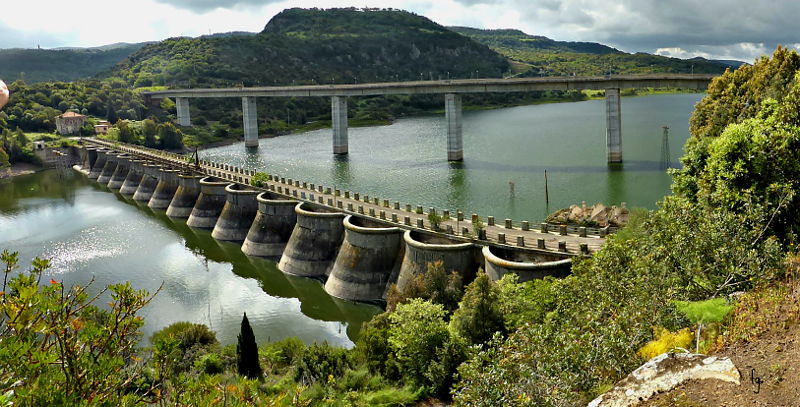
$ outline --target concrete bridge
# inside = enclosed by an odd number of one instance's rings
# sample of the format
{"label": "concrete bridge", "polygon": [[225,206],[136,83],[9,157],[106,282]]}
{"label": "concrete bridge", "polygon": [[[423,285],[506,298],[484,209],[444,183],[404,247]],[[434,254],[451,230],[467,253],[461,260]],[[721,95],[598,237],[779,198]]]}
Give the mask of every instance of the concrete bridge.
{"label": "concrete bridge", "polygon": [[[457,271],[468,281],[481,266],[495,280],[507,273],[516,273],[523,281],[548,275],[562,276],[569,273],[572,257],[590,254],[602,246],[608,229],[577,228],[543,223],[532,227],[527,221],[517,222],[507,219],[497,222],[489,215],[484,228],[477,230],[471,220],[479,216],[429,208],[426,213],[422,207],[336,189],[272,174],[261,187],[250,186],[254,171],[209,161],[190,163],[182,156],[163,151],[93,139],[84,139],[81,172],[111,189],[175,218],[185,218],[189,227],[211,230],[214,239],[241,243],[244,254],[279,259],[279,269],[286,273],[326,280],[325,289],[333,296],[356,301],[381,301],[392,282],[404,287],[414,275],[426,272],[428,263],[440,261],[448,272]],[[431,223],[431,212],[442,218],[438,225]]]}
{"label": "concrete bridge", "polygon": [[462,108],[461,95],[472,93],[518,92],[557,90],[604,90],[606,96],[607,162],[620,164],[623,160],[620,90],[634,88],[679,88],[704,90],[716,75],[696,74],[649,74],[645,75],[631,75],[584,77],[555,77],[500,79],[477,79],[328,85],[202,89],[178,89],[143,93],[146,99],[174,98],[176,102],[178,123],[183,126],[190,126],[189,98],[242,98],[242,104],[245,140],[245,147],[258,147],[258,127],[256,105],[256,97],[331,97],[333,149],[333,154],[348,154],[347,97],[411,94],[443,94],[447,124],[447,156],[450,161],[463,161],[462,120],[461,116]]}

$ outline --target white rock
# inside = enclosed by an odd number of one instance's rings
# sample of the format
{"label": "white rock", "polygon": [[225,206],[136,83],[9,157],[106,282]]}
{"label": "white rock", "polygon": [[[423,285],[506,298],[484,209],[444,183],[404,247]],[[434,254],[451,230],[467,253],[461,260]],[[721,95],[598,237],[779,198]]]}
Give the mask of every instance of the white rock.
{"label": "white rock", "polygon": [[668,391],[688,380],[697,380],[716,379],[739,384],[740,378],[739,372],[729,358],[687,353],[664,353],[653,358],[632,372],[629,376],[622,380],[612,389],[589,403],[587,407],[628,407],[648,399],[656,393]]}

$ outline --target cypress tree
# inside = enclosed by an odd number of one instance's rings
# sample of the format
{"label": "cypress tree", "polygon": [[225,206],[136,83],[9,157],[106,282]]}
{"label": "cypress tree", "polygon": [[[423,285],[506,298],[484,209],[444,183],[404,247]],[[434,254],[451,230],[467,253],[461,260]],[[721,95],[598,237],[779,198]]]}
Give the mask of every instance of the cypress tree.
{"label": "cypress tree", "polygon": [[237,368],[239,374],[252,379],[256,379],[262,377],[262,371],[259,363],[258,354],[258,349],[253,331],[247,318],[246,313],[244,313],[241,325],[241,330],[237,337],[237,346],[236,350],[237,356]]}

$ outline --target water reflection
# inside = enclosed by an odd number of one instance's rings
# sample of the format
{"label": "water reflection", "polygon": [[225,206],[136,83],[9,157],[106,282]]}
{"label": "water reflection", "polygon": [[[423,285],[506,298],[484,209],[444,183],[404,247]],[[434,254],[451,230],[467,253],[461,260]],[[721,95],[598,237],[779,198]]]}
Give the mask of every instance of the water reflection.
{"label": "water reflection", "polygon": [[184,320],[209,324],[223,343],[234,343],[243,311],[247,312],[259,340],[277,340],[287,336],[296,336],[307,342],[324,341],[341,346],[351,346],[363,323],[382,309],[370,305],[341,302],[326,295],[319,281],[288,277],[279,271],[274,260],[247,257],[241,252],[238,244],[215,241],[210,231],[190,229],[184,220],[168,218],[163,210],[152,210],[144,203],[135,201],[79,176],[61,178],[53,170],[0,182],[0,247],[20,252],[23,265],[36,255],[51,258],[54,266],[47,275],[69,284],[84,284],[93,279],[95,289],[123,281],[131,281],[134,287],[154,291],[161,285],[162,290],[143,312],[146,323],[143,330],[146,339],[152,332],[174,322]]}

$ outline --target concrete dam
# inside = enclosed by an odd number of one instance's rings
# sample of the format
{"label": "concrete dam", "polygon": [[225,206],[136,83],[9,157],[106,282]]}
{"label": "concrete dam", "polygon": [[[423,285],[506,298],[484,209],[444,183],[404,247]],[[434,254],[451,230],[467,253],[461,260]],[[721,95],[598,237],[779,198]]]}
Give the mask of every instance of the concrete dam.
{"label": "concrete dam", "polygon": [[[513,272],[523,281],[550,276],[564,276],[570,273],[572,257],[591,254],[602,245],[608,229],[578,228],[542,223],[532,228],[529,221],[515,222],[509,218],[499,223],[489,216],[484,227],[478,226],[460,211],[453,213],[407,204],[272,175],[259,188],[249,184],[255,172],[205,160],[191,163],[179,155],[142,147],[85,138],[80,152],[82,163],[74,168],[114,192],[147,205],[151,209],[165,211],[167,216],[187,220],[188,227],[209,230],[215,240],[240,243],[245,255],[275,259],[281,272],[322,280],[329,295],[352,301],[382,302],[393,283],[402,289],[417,275],[425,273],[431,263],[440,262],[447,272],[457,272],[469,283],[481,267],[494,280]],[[485,219],[473,213],[470,218]]]}

